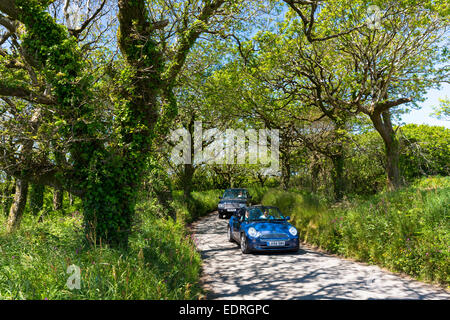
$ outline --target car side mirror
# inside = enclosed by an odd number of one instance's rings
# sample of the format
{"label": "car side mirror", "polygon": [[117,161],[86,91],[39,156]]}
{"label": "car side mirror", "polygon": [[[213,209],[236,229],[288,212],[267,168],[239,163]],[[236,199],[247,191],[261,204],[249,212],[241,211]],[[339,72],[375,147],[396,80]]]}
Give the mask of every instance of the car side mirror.
{"label": "car side mirror", "polygon": [[224,197],[220,196],[219,195],[219,199],[222,199]]}
{"label": "car side mirror", "polygon": [[284,220],[289,221],[290,220],[290,216],[288,216],[284,218],[286,219]]}

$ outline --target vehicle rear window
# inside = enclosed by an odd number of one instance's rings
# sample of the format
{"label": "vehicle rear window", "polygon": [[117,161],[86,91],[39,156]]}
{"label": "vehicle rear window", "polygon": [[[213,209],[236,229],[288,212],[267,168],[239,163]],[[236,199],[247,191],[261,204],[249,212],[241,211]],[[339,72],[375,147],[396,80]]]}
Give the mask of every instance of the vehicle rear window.
{"label": "vehicle rear window", "polygon": [[226,190],[224,193],[223,198],[228,199],[245,198],[249,197],[248,196],[248,194],[247,190],[241,190],[235,189],[237,190]]}

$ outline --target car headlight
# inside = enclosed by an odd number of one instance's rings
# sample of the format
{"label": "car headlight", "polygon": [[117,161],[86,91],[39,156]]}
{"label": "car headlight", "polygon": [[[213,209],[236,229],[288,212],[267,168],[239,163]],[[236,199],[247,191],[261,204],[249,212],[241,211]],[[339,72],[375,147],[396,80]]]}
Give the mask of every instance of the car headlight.
{"label": "car headlight", "polygon": [[240,203],[238,204],[239,208],[241,208],[245,207],[245,203]]}
{"label": "car headlight", "polygon": [[294,236],[298,235],[296,234],[298,233],[296,228],[294,227],[290,227],[289,229],[289,233]]}
{"label": "car headlight", "polygon": [[218,205],[218,209],[223,209],[224,208],[224,204],[223,203],[219,203]]}
{"label": "car headlight", "polygon": [[248,232],[249,236],[254,237],[258,237],[260,236],[260,232],[256,231],[256,229],[252,227],[251,226],[248,230]]}

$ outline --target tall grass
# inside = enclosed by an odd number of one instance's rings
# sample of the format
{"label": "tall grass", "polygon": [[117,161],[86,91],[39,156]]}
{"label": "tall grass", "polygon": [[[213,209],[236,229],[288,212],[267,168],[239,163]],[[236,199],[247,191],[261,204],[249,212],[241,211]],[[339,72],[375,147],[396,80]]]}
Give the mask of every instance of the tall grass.
{"label": "tall grass", "polygon": [[[192,193],[192,198],[186,201],[181,192],[176,191],[173,195],[174,200],[173,205],[177,212],[177,222],[162,217],[153,199],[140,202],[137,206],[134,229],[130,237],[128,250],[114,249],[104,245],[98,246],[89,245],[84,239],[84,231],[82,227],[82,214],[76,210],[80,207],[78,203],[71,207],[66,202],[63,211],[52,211],[51,197],[47,194],[44,203],[44,208],[37,217],[26,211],[19,230],[11,235],[5,234],[6,216],[0,215],[0,299],[197,299],[204,294],[199,284],[201,259],[184,225],[215,210],[223,190],[211,190]],[[71,289],[66,285],[71,273],[67,273],[69,265],[77,265],[81,270],[81,289]],[[253,188],[251,192],[254,201],[259,201],[264,193],[263,189]]]}
{"label": "tall grass", "polygon": [[263,197],[266,193],[269,188],[267,187],[255,186],[251,186],[247,188],[247,189],[252,197],[251,203],[252,202],[253,204],[257,204],[261,203]]}
{"label": "tall grass", "polygon": [[177,212],[177,218],[187,223],[190,223],[199,218],[217,209],[217,205],[219,201],[219,196],[222,196],[223,190],[215,189],[206,191],[192,192],[191,198],[185,199],[182,191],[174,191],[173,194],[174,202],[174,206]]}
{"label": "tall grass", "polygon": [[290,215],[303,241],[316,245],[331,252],[386,267],[394,271],[403,272],[421,280],[443,284],[450,286],[450,177],[422,178],[410,186],[394,192],[384,192],[366,199],[354,199],[332,206],[306,193],[290,192],[275,190],[268,191],[263,198],[263,204],[279,206],[285,215]]}
{"label": "tall grass", "polygon": [[[197,299],[202,293],[198,283],[201,260],[190,237],[181,223],[175,223],[171,220],[156,218],[152,213],[152,208],[143,204],[137,219],[139,222],[130,238],[128,251],[113,249],[106,246],[90,246],[83,241],[84,233],[81,227],[82,219],[81,214],[63,215],[55,213],[46,215],[43,221],[39,222],[37,217],[25,216],[20,229],[14,235],[6,235],[5,230],[5,217],[0,217],[0,299]],[[66,273],[68,266],[74,264],[81,268],[81,288],[70,290],[66,283],[70,275]]]}

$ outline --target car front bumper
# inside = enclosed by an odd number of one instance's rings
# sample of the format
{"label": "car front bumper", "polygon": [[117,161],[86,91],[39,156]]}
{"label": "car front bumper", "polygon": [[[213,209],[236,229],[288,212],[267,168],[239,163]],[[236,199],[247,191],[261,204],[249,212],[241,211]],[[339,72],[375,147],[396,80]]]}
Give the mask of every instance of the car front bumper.
{"label": "car front bumper", "polygon": [[231,216],[232,215],[240,208],[233,208],[231,209],[218,209],[218,213],[221,215]]}
{"label": "car front bumper", "polygon": [[[299,248],[299,239],[297,238],[281,239],[266,239],[262,240],[257,238],[249,238],[248,240],[248,244],[249,248],[253,251],[282,251],[289,250],[297,251]],[[269,246],[268,243],[270,241],[284,241],[284,246]]]}

